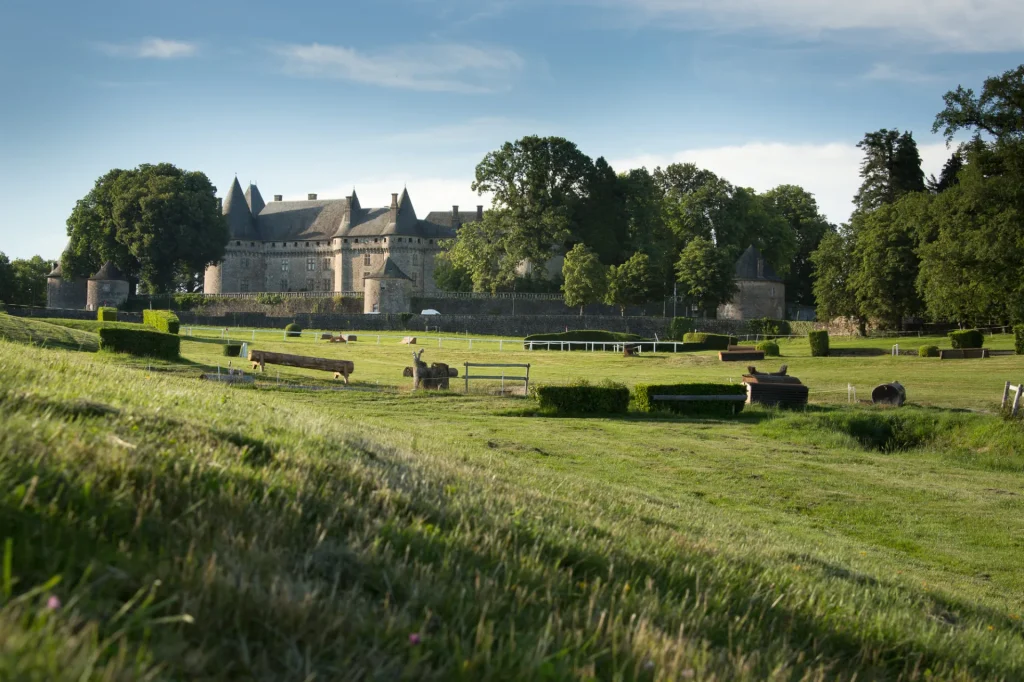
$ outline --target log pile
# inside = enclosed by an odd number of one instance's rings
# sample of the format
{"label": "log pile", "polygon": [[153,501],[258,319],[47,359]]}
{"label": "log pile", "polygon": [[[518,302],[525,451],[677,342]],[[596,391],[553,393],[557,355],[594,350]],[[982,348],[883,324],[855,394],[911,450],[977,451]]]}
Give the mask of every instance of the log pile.
{"label": "log pile", "polygon": [[270,364],[334,372],[334,379],[343,378],[347,385],[348,378],[354,371],[354,363],[350,361],[286,354],[266,351],[250,350],[247,358],[253,365],[253,370],[265,371],[265,364]]}
{"label": "log pile", "polygon": [[726,362],[761,360],[766,359],[763,351],[751,350],[753,351],[719,351],[719,361]]}

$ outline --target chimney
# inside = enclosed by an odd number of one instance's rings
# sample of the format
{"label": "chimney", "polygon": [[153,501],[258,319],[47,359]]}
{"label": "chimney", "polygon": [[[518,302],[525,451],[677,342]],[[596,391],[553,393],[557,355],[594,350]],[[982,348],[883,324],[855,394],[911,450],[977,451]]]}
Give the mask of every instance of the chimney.
{"label": "chimney", "polygon": [[313,201],[317,200],[317,194],[315,193],[310,193],[306,196],[309,201]]}
{"label": "chimney", "polygon": [[398,193],[392,193],[392,199],[390,209],[390,218],[392,223],[397,223],[398,201]]}
{"label": "chimney", "polygon": [[482,221],[483,219],[483,209],[484,209],[483,205],[478,205],[477,208],[477,221]]}
{"label": "chimney", "polygon": [[283,201],[283,195],[277,194],[272,197],[275,202],[279,202]]}

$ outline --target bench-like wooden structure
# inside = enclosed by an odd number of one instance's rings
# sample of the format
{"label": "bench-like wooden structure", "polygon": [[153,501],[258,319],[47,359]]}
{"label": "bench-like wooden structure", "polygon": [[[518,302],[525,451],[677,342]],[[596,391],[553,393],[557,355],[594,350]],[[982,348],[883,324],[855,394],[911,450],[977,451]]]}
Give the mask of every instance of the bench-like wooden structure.
{"label": "bench-like wooden structure", "polygon": [[778,372],[771,373],[759,372],[752,366],[748,367],[748,373],[741,378],[747,387],[747,402],[771,406],[790,407],[800,407],[808,405],[809,389],[798,378],[787,375],[788,367],[784,364]]}
{"label": "bench-like wooden structure", "polygon": [[948,349],[940,350],[940,359],[980,359],[989,357],[989,349]]}
{"label": "bench-like wooden structure", "polygon": [[764,351],[754,351],[719,351],[719,357],[720,361],[725,362],[741,361],[762,360],[766,359]]}
{"label": "bench-like wooden structure", "polygon": [[248,360],[253,363],[253,370],[259,368],[261,372],[265,370],[265,364],[270,364],[334,372],[334,379],[343,378],[345,383],[348,384],[348,378],[354,371],[354,362],[348,361],[287,354],[256,350],[250,350],[248,354]]}

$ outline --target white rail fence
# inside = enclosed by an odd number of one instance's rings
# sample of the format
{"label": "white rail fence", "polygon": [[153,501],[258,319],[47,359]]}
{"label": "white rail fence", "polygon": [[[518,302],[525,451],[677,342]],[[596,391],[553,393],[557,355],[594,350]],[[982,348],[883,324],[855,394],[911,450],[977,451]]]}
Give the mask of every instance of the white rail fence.
{"label": "white rail fence", "polygon": [[1010,392],[1014,393],[1014,396],[1010,412],[1011,416],[1016,416],[1020,408],[1020,404],[1022,399],[1022,393],[1024,393],[1024,385],[1012,385],[1008,380],[1005,384],[1001,406],[1003,410],[1006,410],[1009,400]]}

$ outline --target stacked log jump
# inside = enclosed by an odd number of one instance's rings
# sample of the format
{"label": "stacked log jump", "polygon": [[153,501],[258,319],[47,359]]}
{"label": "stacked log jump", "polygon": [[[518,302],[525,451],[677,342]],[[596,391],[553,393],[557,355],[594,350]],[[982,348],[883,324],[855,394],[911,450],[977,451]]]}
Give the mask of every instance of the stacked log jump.
{"label": "stacked log jump", "polygon": [[336,336],[331,333],[323,333],[321,336],[321,340],[328,341],[334,343],[346,343],[356,341],[356,335],[341,334]]}
{"label": "stacked log jump", "polygon": [[349,383],[348,378],[354,371],[354,363],[350,361],[294,355],[266,351],[250,350],[248,356],[248,360],[253,363],[253,371],[258,368],[261,372],[265,371],[265,365],[270,364],[334,372],[334,379],[343,378],[345,383]]}
{"label": "stacked log jump", "polygon": [[458,378],[458,370],[450,367],[444,363],[432,363],[429,367],[421,359],[424,349],[413,354],[414,366],[405,368],[402,376],[413,377],[413,391],[422,388],[428,390],[448,390],[450,386],[450,378]]}
{"label": "stacked log jump", "polygon": [[772,373],[758,372],[754,366],[748,367],[748,374],[743,376],[743,381],[747,386],[748,395],[747,400],[748,404],[761,404],[770,406],[789,407],[797,407],[806,406],[808,402],[809,390],[798,378],[787,376],[788,367],[783,365],[778,372]]}
{"label": "stacked log jump", "polygon": [[758,351],[752,348],[748,350],[739,350],[719,351],[719,357],[720,361],[725,362],[764,360],[765,356],[764,351]]}

